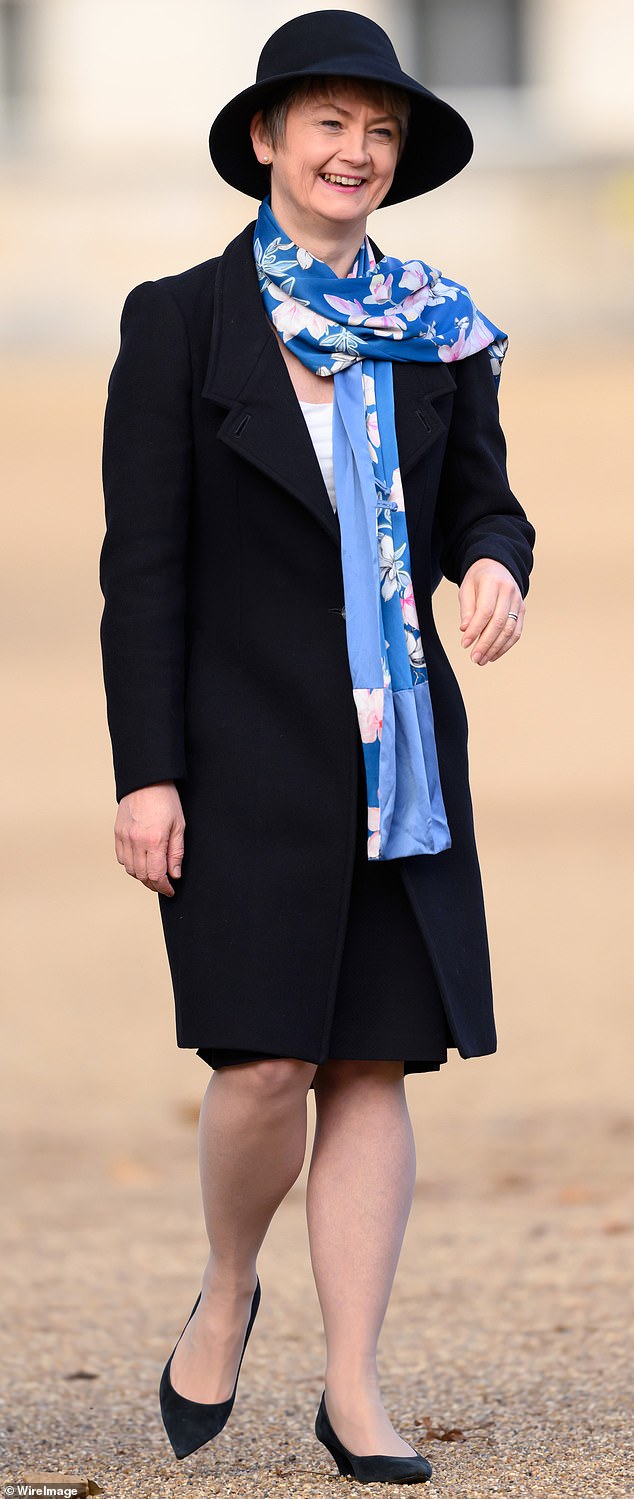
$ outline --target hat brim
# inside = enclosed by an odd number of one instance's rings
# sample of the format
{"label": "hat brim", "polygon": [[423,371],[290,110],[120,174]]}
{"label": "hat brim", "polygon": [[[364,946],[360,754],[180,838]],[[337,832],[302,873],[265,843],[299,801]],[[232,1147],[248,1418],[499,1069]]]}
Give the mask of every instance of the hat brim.
{"label": "hat brim", "polygon": [[[347,65],[344,76],[403,89],[408,95],[411,111],[406,142],[389,191],[379,206],[384,207],[405,201],[438,187],[461,171],[471,158],[474,147],[473,137],[465,120],[453,107],[398,69],[369,70],[361,61],[358,67]],[[233,187],[261,202],[270,188],[269,170],[257,161],[249,133],[250,122],[256,112],[272,103],[310,76],[341,76],[341,60],[333,60],[332,69],[324,62],[297,72],[280,74],[255,84],[235,96],[217,115],[210,129],[209,148],[212,161],[220,176]]]}

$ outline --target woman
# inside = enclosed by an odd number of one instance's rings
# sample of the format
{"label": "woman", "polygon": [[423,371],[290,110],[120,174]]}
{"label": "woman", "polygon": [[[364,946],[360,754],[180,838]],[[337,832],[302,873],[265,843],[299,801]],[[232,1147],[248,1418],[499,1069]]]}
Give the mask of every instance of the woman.
{"label": "woman", "polygon": [[228,1419],[261,1292],[255,1262],[272,1216],[301,1170],[305,1153],[307,1091],[314,1087],[317,1125],[307,1187],[310,1252],[328,1347],[325,1386],[314,1429],[343,1472],[366,1481],[424,1482],[431,1465],[395,1432],[381,1401],[375,1357],[416,1181],[415,1150],[403,1075],[440,1068],[451,1045],[464,1057],[490,1054],[496,1047],[485,922],[468,784],[465,707],[432,621],[431,595],[442,574],[459,585],[462,643],[480,665],[499,659],[521,636],[534,532],[509,487],[495,392],[506,336],[475,308],[466,289],[418,261],[389,260],[365,234],[371,210],[425,192],[460,171],[472,153],[472,138],[463,118],[402,71],[387,35],[369,19],[349,12],[325,11],[295,18],[269,38],[255,82],[222,110],[209,133],[212,161],[227,183],[261,201],[258,217],[215,260],[134,289],[123,308],[121,348],[109,384],[103,453],[107,528],[101,558],[103,660],[117,792],[116,853],[127,872],[158,894],[174,989],[178,1046],[194,1048],[213,1070],[199,1115],[201,1185],[210,1250],[195,1307],[162,1374],[160,1410],[179,1458],[216,1436]]}

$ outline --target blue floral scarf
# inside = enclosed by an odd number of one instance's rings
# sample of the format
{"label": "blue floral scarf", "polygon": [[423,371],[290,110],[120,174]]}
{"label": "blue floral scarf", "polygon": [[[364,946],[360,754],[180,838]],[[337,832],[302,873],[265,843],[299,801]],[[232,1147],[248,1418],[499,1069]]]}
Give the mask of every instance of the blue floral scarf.
{"label": "blue floral scarf", "polygon": [[349,276],[339,279],[329,266],[289,240],[274,217],[267,197],[260,207],[254,235],[254,254],[265,308],[279,335],[300,360],[320,376],[334,375],[333,432],[334,481],[340,529],[348,656],[365,764],[368,810],[368,860],[385,859],[442,852],[452,845],[441,790],[427,671],[412,584],[409,543],[396,437],[392,369],[393,360],[453,362],[488,346],[497,381],[508,342],[506,336],[476,309],[466,288],[422,262],[385,257],[377,264],[367,237]]}

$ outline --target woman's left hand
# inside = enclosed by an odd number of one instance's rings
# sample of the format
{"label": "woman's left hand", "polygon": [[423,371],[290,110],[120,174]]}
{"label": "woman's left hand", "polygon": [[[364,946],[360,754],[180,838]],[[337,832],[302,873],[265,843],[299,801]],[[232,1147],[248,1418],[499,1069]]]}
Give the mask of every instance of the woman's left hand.
{"label": "woman's left hand", "polygon": [[472,564],[466,573],[459,590],[460,628],[463,633],[462,646],[468,648],[476,643],[470,658],[480,666],[496,660],[520,639],[525,612],[525,605],[519,589],[512,575],[504,565],[492,559],[482,557]]}

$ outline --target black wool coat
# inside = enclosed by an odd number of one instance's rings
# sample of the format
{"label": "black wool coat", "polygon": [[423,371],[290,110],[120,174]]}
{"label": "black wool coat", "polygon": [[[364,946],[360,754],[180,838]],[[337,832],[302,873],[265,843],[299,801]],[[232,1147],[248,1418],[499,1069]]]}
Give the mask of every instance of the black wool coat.
{"label": "black wool coat", "polygon": [[[173,897],[158,896],[174,991],[177,1045],[245,1048],[326,1061],[354,861],[359,732],[347,656],[339,527],[276,336],[262,305],[252,254],[252,223],[217,257],[186,271],[135,287],[122,310],[120,350],[109,381],[103,456],[106,528],[100,559],[102,656],[117,797],[160,780],[176,782],[186,819],[184,862]],[[394,364],[396,424],[417,608],[428,667],[442,789],[453,845],[446,852],[398,860],[432,963],[459,1052],[464,1057],[492,1052],[496,1045],[486,927],[468,781],[466,715],[458,685],[433,623],[432,593],[442,574],[458,584],[476,558],[491,557],[507,566],[525,595],[532,562],[533,529],[510,489],[493,375],[487,350],[455,363]]]}

